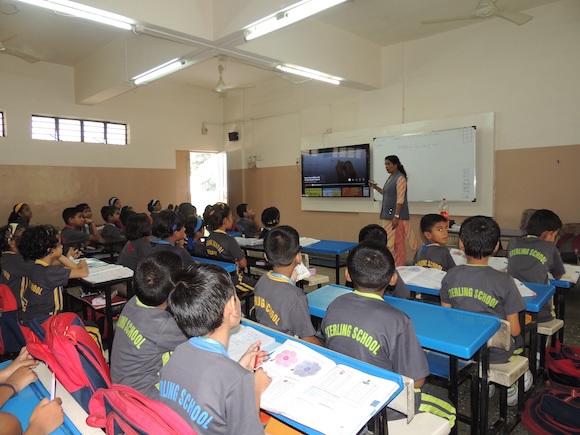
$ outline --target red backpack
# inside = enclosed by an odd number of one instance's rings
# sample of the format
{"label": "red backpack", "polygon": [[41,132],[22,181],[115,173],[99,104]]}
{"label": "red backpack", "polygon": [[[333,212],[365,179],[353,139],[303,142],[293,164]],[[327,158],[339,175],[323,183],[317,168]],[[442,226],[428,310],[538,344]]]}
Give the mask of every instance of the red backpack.
{"label": "red backpack", "polygon": [[110,372],[100,347],[87,331],[81,320],[75,313],[65,312],[50,317],[40,324],[31,323],[30,328],[33,333],[26,333],[27,349],[34,358],[45,361],[49,368],[65,388],[88,413],[90,397],[100,388],[108,388],[111,384]]}
{"label": "red backpack", "polygon": [[108,389],[99,389],[92,397],[89,404],[89,416],[86,423],[92,427],[104,428],[107,435],[144,435],[153,434],[176,435],[196,435],[194,429],[179,415],[166,405],[156,400],[149,398],[132,388],[127,386],[115,384]]}

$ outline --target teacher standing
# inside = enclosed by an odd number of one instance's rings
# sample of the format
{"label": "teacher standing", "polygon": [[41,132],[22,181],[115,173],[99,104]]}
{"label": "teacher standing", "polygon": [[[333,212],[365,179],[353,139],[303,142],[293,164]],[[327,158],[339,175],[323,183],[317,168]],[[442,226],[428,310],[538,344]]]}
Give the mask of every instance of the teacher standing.
{"label": "teacher standing", "polygon": [[387,231],[387,247],[393,254],[395,261],[395,266],[406,265],[406,254],[405,237],[409,240],[409,244],[413,250],[418,249],[419,245],[410,225],[410,217],[407,198],[407,174],[398,157],[394,155],[390,155],[385,158],[385,168],[390,175],[381,189],[374,180],[369,180],[369,185],[383,195],[382,206],[380,216],[384,229]]}

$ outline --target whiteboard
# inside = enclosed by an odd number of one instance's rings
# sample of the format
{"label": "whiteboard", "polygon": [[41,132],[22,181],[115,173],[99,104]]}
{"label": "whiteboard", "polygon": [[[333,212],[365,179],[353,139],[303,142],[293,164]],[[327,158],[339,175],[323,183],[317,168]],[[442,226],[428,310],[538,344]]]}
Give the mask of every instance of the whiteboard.
{"label": "whiteboard", "polygon": [[[372,159],[372,179],[382,188],[388,176],[384,163],[385,156],[396,155],[407,172],[407,196],[409,202],[441,201],[445,197],[447,201],[466,202],[474,202],[476,198],[476,126],[470,126],[459,128],[410,134],[398,136],[375,138],[373,142]],[[382,195],[375,191],[374,195],[375,200],[382,200]]]}

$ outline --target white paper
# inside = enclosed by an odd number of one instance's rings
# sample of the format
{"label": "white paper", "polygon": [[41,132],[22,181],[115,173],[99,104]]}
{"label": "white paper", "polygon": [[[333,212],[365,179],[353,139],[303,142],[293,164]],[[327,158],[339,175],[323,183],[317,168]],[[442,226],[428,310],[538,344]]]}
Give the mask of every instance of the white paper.
{"label": "white paper", "polygon": [[450,253],[456,265],[463,265],[467,264],[467,258],[465,254],[462,250],[455,248],[450,248]]}
{"label": "white paper", "polygon": [[300,244],[300,246],[304,247],[312,244],[320,242],[320,240],[318,239],[311,238],[305,237],[301,237],[299,238]]}
{"label": "white paper", "polygon": [[235,237],[235,239],[238,243],[241,246],[245,246],[243,247],[250,246],[258,246],[263,245],[263,239],[249,238],[239,237]]}
{"label": "white paper", "polygon": [[447,272],[441,270],[416,266],[398,266],[396,269],[401,279],[408,285],[413,285],[426,288],[439,290],[441,287],[441,282]]}
{"label": "white paper", "polygon": [[133,276],[133,271],[132,269],[119,265],[108,264],[110,265],[91,269],[93,268],[89,268],[89,276],[85,278],[82,278],[82,280],[92,283],[101,283],[115,280],[124,278],[128,278]]}
{"label": "white paper", "polygon": [[[577,283],[580,277],[580,266],[568,264],[564,264],[565,272],[565,273],[560,279],[560,280],[570,282],[574,284]],[[554,279],[552,275],[550,273],[550,279]]]}
{"label": "white paper", "polygon": [[519,291],[522,297],[533,297],[537,296],[537,294],[519,280],[515,278],[514,279],[514,280]]}
{"label": "white paper", "polygon": [[499,271],[502,272],[506,272],[508,267],[508,259],[505,257],[489,257],[488,260],[488,265],[494,269]]}
{"label": "white paper", "polygon": [[274,349],[275,339],[249,326],[239,325],[235,330],[230,333],[227,349],[228,354],[232,360],[238,361],[241,357],[249,348],[253,344],[258,341],[261,341],[261,350],[269,351]]}

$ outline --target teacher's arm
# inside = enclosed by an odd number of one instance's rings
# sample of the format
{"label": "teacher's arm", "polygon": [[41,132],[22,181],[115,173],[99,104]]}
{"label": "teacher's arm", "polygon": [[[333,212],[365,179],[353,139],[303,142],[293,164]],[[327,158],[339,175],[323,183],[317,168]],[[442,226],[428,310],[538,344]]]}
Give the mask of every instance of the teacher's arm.
{"label": "teacher's arm", "polygon": [[379,187],[375,181],[371,180],[369,180],[369,186],[373,188],[377,191],[382,195],[383,193],[383,189]]}

